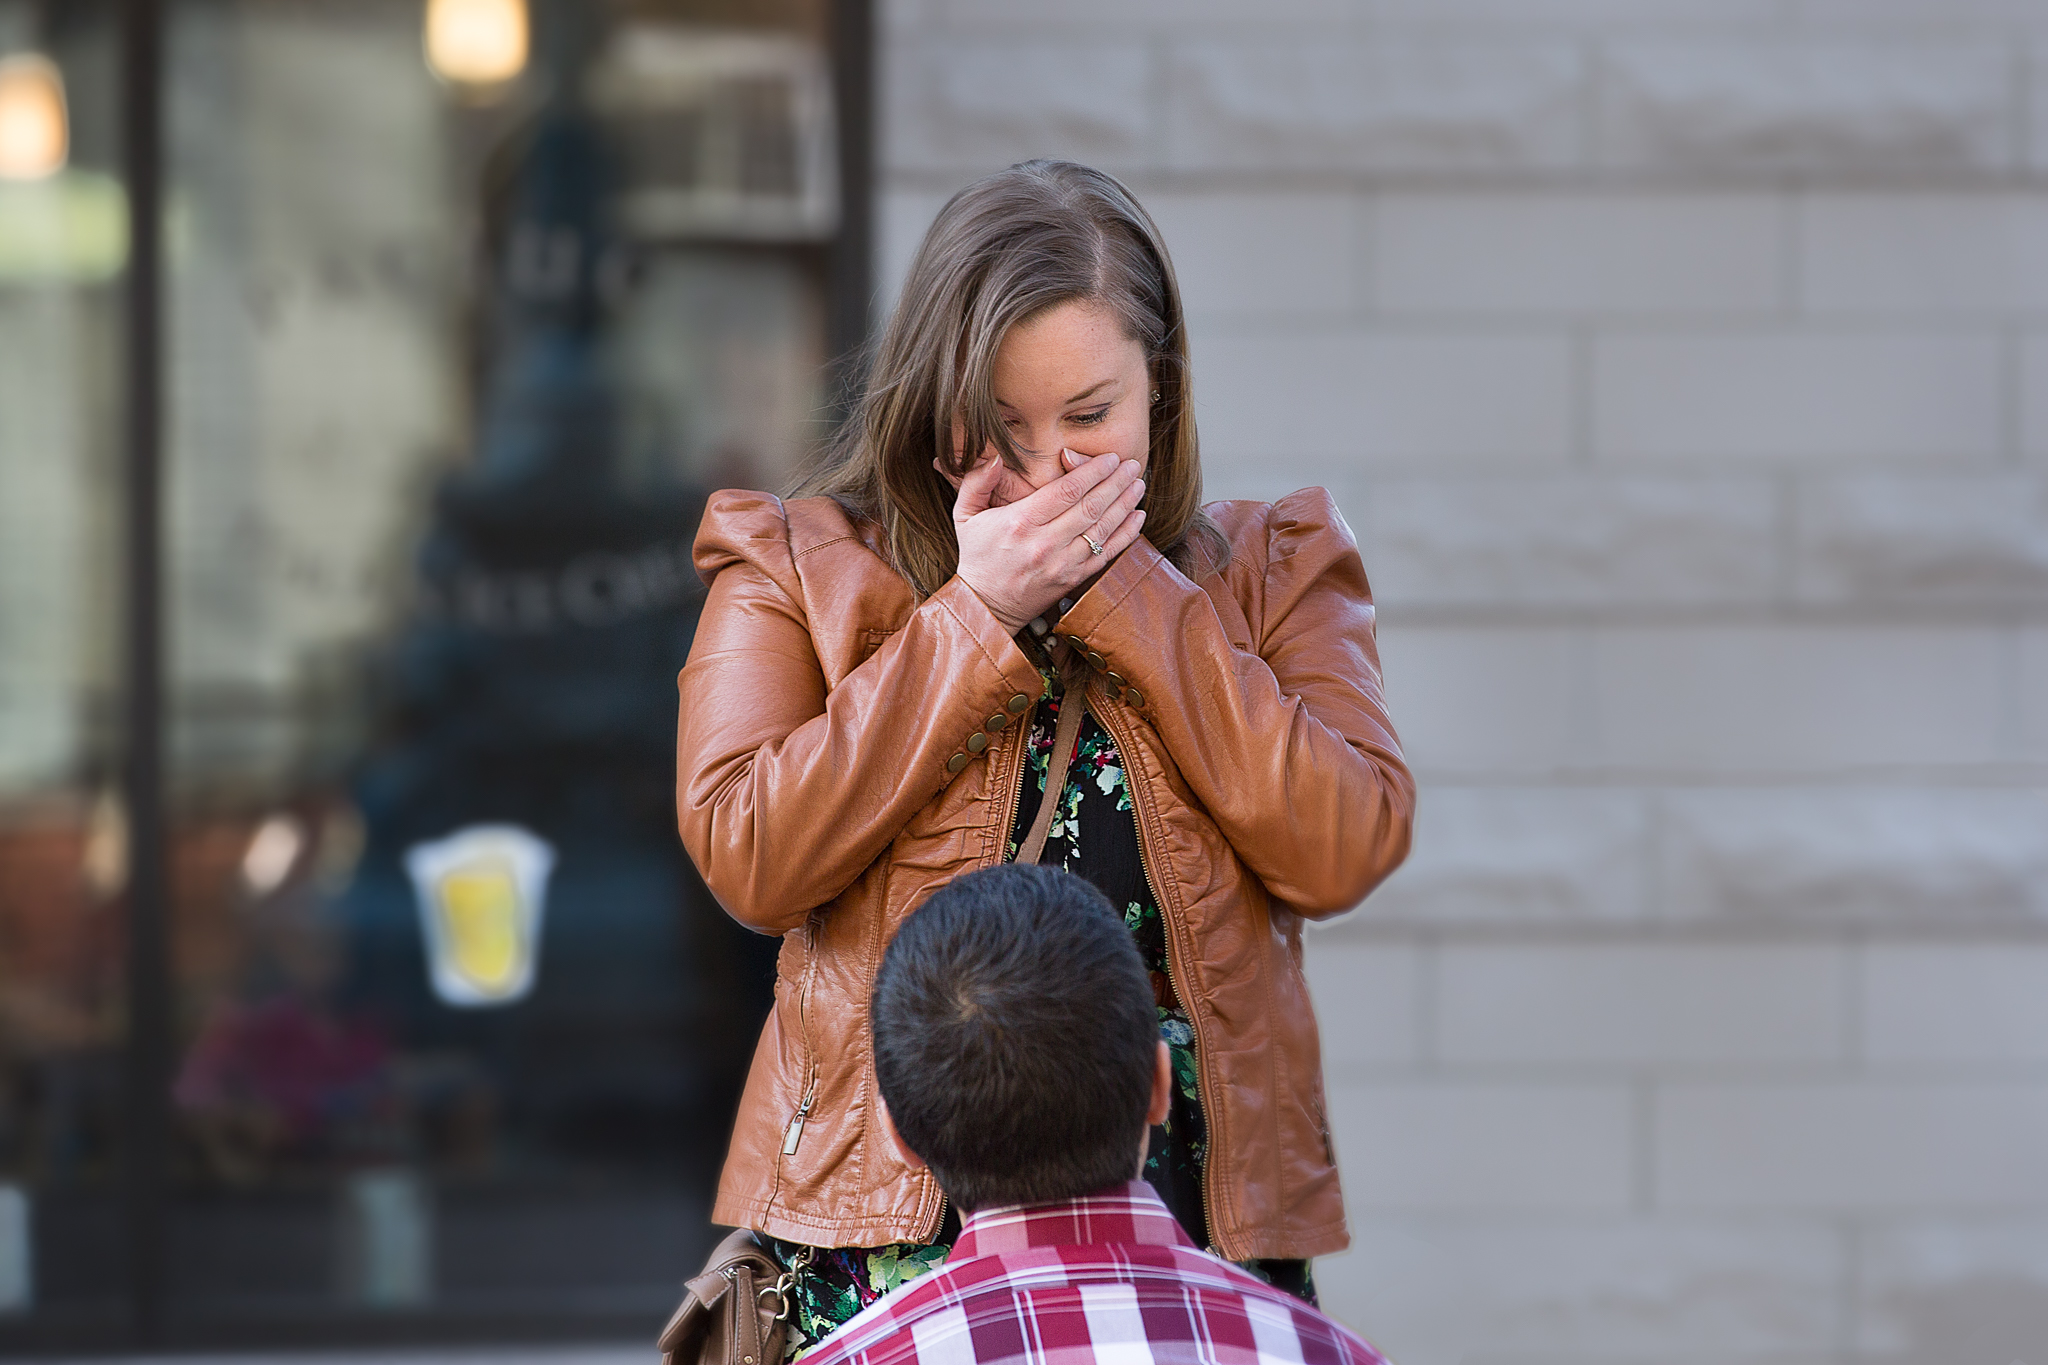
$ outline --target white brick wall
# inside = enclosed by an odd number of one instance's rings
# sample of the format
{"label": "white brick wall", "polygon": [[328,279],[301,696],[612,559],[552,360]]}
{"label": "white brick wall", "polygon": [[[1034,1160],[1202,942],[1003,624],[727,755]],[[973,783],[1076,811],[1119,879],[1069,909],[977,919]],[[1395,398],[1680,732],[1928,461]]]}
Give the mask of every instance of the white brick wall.
{"label": "white brick wall", "polygon": [[2036,463],[2048,459],[2048,333],[2034,333],[2027,336],[2021,344],[2020,396],[2019,402],[2023,449]]}
{"label": "white brick wall", "polygon": [[2015,1064],[2048,1064],[2048,945],[1994,940],[1988,943],[1880,943],[1865,950],[1860,965],[1862,1049],[1872,1063],[1921,1063],[2000,1070]]}
{"label": "white brick wall", "polygon": [[1311,934],[1309,961],[1355,1244],[1317,1266],[1326,1304],[1409,1365],[1821,1365],[2040,1361],[2048,1333],[2048,387],[2048,0],[1045,0],[891,0],[885,8],[880,270],[885,299],[938,203],[971,176],[1030,155],[1076,155],[1127,177],[1167,232],[1189,305],[1207,479],[1213,496],[1269,497],[1309,482],[1330,486],[1358,532],[1378,593],[1389,699],[1423,787],[1412,860],[1354,915]]}
{"label": "white brick wall", "polygon": [[1594,352],[1594,448],[1603,462],[1723,464],[1746,461],[1947,464],[1993,460],[2006,448],[2000,337],[1989,329],[1907,328],[1901,324],[1885,330],[1808,327],[1793,331],[1709,326],[1647,330],[1617,328],[1600,335]]}
{"label": "white brick wall", "polygon": [[[1690,603],[1763,603],[1776,596],[1782,574],[1779,545],[1784,514],[1780,487],[1764,478],[1604,476],[1575,472],[1551,476],[1386,477],[1370,482],[1359,532],[1370,551],[1375,596],[1388,607],[1514,604]],[[2024,576],[2034,528],[2000,502],[1991,513],[2013,524],[2015,573]]]}
{"label": "white brick wall", "polygon": [[2018,692],[2020,711],[2019,734],[2015,757],[2037,762],[2048,762],[2048,630],[2035,629],[2021,632],[2019,641]]}
{"label": "white brick wall", "polygon": [[[1454,786],[1439,782],[1425,787],[1410,856],[1403,868],[1355,913],[1354,920],[1421,930],[1433,926],[1614,925],[1642,921],[1652,915],[1653,806],[1645,794],[1610,787],[1502,786]],[[1309,955],[1312,964],[1343,941],[1333,937]],[[1325,1008],[1342,1002],[1332,995],[1317,994]],[[1404,730],[1413,746],[1413,729],[1402,706]]]}
{"label": "white brick wall", "polygon": [[1848,966],[1840,950],[1815,946],[1606,944],[1476,945],[1441,949],[1435,993],[1437,1055],[1447,1063],[1466,1065],[1525,1064],[1577,1069],[1746,1065],[1761,1068],[1834,1062],[1846,1055],[1844,1004],[1849,982]]}
{"label": "white brick wall", "polygon": [[2037,314],[2048,308],[2048,204],[2032,194],[1914,195],[1894,193],[1879,195],[1817,194],[1801,204],[1797,261],[1801,309],[1816,315],[1926,315],[1951,313],[1966,317]]}
{"label": "white brick wall", "polygon": [[1658,876],[1663,916],[1680,923],[1749,923],[1757,926],[1888,925],[1949,929],[1980,926],[2035,927],[2048,922],[2048,792],[2027,789],[1875,786],[1858,783],[1831,787],[1714,788],[1671,792],[1661,802]]}
{"label": "white brick wall", "polygon": [[1329,37],[1304,41],[1305,34],[1263,39],[1223,34],[1172,41],[1165,74],[1164,113],[1166,164],[1174,169],[1457,170],[1570,166],[1583,158],[1584,53],[1570,41],[1529,37],[1504,42],[1438,38],[1361,42]]}
{"label": "white brick wall", "polygon": [[1675,1208],[1874,1211],[1939,1209],[2004,1213],[2048,1209],[2048,1087],[2039,1082],[1887,1079],[1860,1081],[1812,1080],[1673,1085],[1657,1097],[1654,1154],[1657,1203]]}
{"label": "white brick wall", "polygon": [[[1402,1363],[1470,1360],[1524,1365],[1647,1360],[1821,1362],[1840,1333],[1839,1288],[1848,1261],[1842,1240],[1820,1219],[1638,1218],[1545,1213],[1478,1216],[1353,1216],[1354,1249],[1346,1256],[1317,1263],[1318,1286],[1327,1302],[1348,1303],[1370,1337]],[[1927,1277],[1911,1262],[1897,1278],[1916,1288]]]}
{"label": "white brick wall", "polygon": [[1377,306],[1392,313],[1575,316],[1591,311],[1616,314],[1734,314],[1778,312],[1784,301],[1783,206],[1770,195],[1577,194],[1425,194],[1391,197],[1378,207],[1375,257],[1380,273]]}
{"label": "white brick wall", "polygon": [[1330,1096],[1330,1118],[1346,1152],[1370,1153],[1370,1159],[1347,1163],[1345,1178],[1348,1208],[1363,1214],[1388,1210],[1621,1210],[1628,1206],[1635,1183],[1631,1157],[1634,1118],[1629,1091],[1623,1084],[1573,1081],[1447,1081],[1426,1079],[1404,1082],[1359,1081],[1336,1089]]}
{"label": "white brick wall", "polygon": [[1438,329],[1369,330],[1286,319],[1257,326],[1212,327],[1192,340],[1197,408],[1206,456],[1212,456],[1219,473],[1233,466],[1264,467],[1272,460],[1310,460],[1340,472],[1361,465],[1440,467],[1447,464],[1561,463],[1573,446],[1572,350],[1568,336],[1557,330],[1485,331]]}
{"label": "white brick wall", "polygon": [[2008,602],[2023,607],[2048,599],[2048,475],[2031,472],[1957,476],[1881,476],[1811,479],[1797,488],[1794,575],[1798,597],[1813,602],[1854,601],[1969,605]]}
{"label": "white brick wall", "polygon": [[1835,626],[1709,626],[1602,630],[1595,635],[1590,685],[1597,722],[1591,754],[1580,755],[1580,764],[1626,770],[1663,769],[1685,774],[1896,772],[1901,765],[1996,764],[2005,754],[2003,638],[1990,628]]}
{"label": "white brick wall", "polygon": [[[2008,45],[1996,39],[1946,40],[1901,35],[1869,40],[1841,31],[1824,35],[1780,33],[1722,38],[1698,34],[1605,43],[1600,78],[1599,155],[1606,165],[1666,173],[1798,172],[1839,175],[1960,172],[2008,169],[2016,163],[2017,64]],[[1937,15],[1941,0],[1929,0],[1920,13]]]}

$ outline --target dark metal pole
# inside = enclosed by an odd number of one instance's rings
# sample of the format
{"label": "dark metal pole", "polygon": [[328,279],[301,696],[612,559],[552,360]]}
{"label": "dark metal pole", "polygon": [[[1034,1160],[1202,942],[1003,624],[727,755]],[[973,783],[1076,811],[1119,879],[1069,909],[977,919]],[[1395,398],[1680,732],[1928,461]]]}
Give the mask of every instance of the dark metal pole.
{"label": "dark metal pole", "polygon": [[162,561],[163,331],[162,286],[162,93],[164,56],[162,0],[122,0],[122,124],[130,248],[126,290],[124,475],[125,617],[124,797],[128,828],[128,1025],[125,1091],[130,1303],[136,1337],[146,1345],[161,1339],[163,1320],[169,1124],[168,1081],[171,986],[168,961],[166,824],[163,790],[164,719]]}
{"label": "dark metal pole", "polygon": [[873,254],[875,51],[873,0],[838,0],[833,9],[833,58],[841,203],[840,226],[828,252],[829,291],[826,343],[834,365],[834,407],[843,413],[851,408],[859,348],[866,342],[872,320]]}

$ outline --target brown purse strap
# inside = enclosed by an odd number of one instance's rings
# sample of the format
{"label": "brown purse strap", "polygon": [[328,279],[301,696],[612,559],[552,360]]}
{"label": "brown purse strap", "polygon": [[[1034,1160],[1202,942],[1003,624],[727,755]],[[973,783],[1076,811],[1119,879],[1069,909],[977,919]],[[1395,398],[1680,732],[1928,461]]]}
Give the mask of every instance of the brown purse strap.
{"label": "brown purse strap", "polygon": [[1067,774],[1087,708],[1084,689],[1076,678],[1070,681],[1063,694],[1043,796],[1032,825],[1015,858],[1015,863],[1036,863],[1041,855],[1062,796]]}

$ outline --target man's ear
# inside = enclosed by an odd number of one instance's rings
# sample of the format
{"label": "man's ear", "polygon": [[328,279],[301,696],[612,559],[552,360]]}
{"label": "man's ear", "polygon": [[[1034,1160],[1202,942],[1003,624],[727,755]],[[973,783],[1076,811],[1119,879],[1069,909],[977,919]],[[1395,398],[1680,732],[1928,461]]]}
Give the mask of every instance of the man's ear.
{"label": "man's ear", "polygon": [[1169,1113],[1171,1103],[1173,1082],[1171,1054],[1168,1045],[1163,1039],[1157,1043],[1156,1063],[1151,1095],[1147,1115],[1147,1125],[1158,1126],[1165,1121]]}
{"label": "man's ear", "polygon": [[904,1142],[893,1121],[885,1101],[877,1093],[876,1098],[877,1112],[887,1139],[901,1161],[913,1171],[927,1168],[927,1163]]}

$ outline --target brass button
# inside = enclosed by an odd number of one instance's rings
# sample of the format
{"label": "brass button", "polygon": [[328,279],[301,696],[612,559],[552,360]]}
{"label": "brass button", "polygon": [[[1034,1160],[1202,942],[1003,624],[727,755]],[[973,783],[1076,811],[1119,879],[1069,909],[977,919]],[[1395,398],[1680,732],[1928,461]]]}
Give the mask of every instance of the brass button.
{"label": "brass button", "polygon": [[1123,688],[1111,686],[1106,689],[1111,698],[1119,701],[1123,700],[1125,694]]}
{"label": "brass button", "polygon": [[969,761],[968,754],[956,752],[946,763],[947,771],[951,774],[957,774],[962,771]]}
{"label": "brass button", "polygon": [[965,746],[969,753],[978,754],[986,748],[989,742],[987,734],[980,732],[976,732],[969,737]]}
{"label": "brass button", "polygon": [[1009,717],[1002,713],[997,713],[990,716],[985,723],[985,730],[991,733],[999,732],[1006,727]]}
{"label": "brass button", "polygon": [[1114,688],[1121,689],[1127,686],[1127,680],[1113,671],[1105,672],[1106,679]]}
{"label": "brass button", "polygon": [[1106,660],[1104,656],[1099,653],[1094,652],[1090,652],[1087,656],[1089,663],[1099,670],[1106,668]]}
{"label": "brass button", "polygon": [[1007,704],[1008,711],[1014,715],[1021,715],[1032,703],[1032,698],[1026,694],[1020,693],[1013,696]]}
{"label": "brass button", "polygon": [[1142,708],[1145,704],[1144,696],[1139,689],[1132,687],[1125,690],[1124,699],[1135,708]]}

